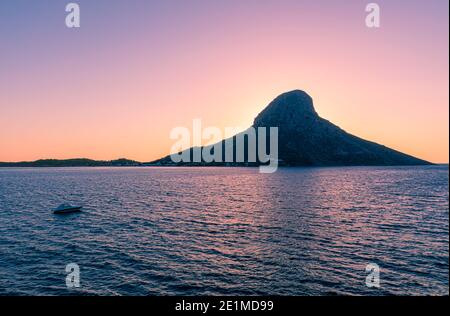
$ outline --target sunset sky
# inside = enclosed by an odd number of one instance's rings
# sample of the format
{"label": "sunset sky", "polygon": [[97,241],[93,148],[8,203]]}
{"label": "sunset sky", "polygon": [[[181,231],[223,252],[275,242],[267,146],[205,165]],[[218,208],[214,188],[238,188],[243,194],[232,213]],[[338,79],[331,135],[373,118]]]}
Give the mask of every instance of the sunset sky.
{"label": "sunset sky", "polygon": [[[179,126],[192,127],[192,119],[201,118],[204,126],[239,126],[243,129],[251,125],[255,116],[280,93],[300,88],[312,95],[317,113],[348,132],[432,162],[445,163],[449,162],[449,59],[448,0],[401,1],[323,0],[162,0],[158,1],[118,0],[72,1],[50,0],[0,0],[0,161],[19,161],[46,158],[72,158],[113,159],[124,157],[141,161],[150,161],[168,154],[174,141],[169,138],[170,129]],[[365,5],[374,1],[381,6],[381,29],[371,29],[365,26]],[[81,27],[69,29],[65,25],[65,5],[70,2],[79,3],[81,10]]]}

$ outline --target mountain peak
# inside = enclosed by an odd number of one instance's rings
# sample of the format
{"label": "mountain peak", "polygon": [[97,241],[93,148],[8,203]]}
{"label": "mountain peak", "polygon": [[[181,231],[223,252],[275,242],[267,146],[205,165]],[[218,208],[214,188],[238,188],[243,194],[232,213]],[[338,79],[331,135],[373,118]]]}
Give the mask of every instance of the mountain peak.
{"label": "mountain peak", "polygon": [[[366,165],[425,165],[430,163],[370,141],[362,139],[346,132],[332,123],[320,117],[315,111],[312,98],[305,92],[300,90],[294,90],[282,94],[277,97],[255,118],[253,126],[255,128],[264,127],[278,127],[278,159],[283,165],[298,166],[343,166]],[[151,163],[158,165],[188,165],[192,162],[173,163],[170,155]],[[224,140],[209,147],[219,146],[222,150],[222,160],[214,165],[230,165],[225,158],[226,144]],[[239,134],[230,138],[233,142],[232,152],[236,153],[236,145],[235,140]],[[234,165],[249,165],[249,160],[242,162],[233,161]],[[186,150],[191,158],[193,155],[193,147]],[[248,148],[243,157],[249,157]],[[266,144],[271,143],[268,137]],[[200,165],[209,164],[203,161]]]}
{"label": "mountain peak", "polygon": [[299,89],[294,89],[296,90],[293,90],[283,93],[276,98],[287,97],[304,97],[308,98],[312,100],[312,99],[309,95],[309,94],[304,91]]}
{"label": "mountain peak", "polygon": [[298,123],[303,122],[307,119],[316,118],[318,115],[314,108],[312,99],[305,91],[299,90],[294,90],[284,93],[275,98],[254,120],[254,127],[263,126],[278,126],[287,122],[296,122]]}

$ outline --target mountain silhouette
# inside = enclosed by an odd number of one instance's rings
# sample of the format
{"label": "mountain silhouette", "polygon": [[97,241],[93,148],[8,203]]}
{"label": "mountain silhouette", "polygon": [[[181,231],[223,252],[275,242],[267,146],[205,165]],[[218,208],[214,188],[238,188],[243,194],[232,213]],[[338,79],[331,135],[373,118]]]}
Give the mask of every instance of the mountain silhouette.
{"label": "mountain silhouette", "polygon": [[[374,142],[368,141],[348,133],[325,119],[321,118],[314,109],[312,98],[305,91],[295,90],[282,94],[273,100],[255,119],[252,127],[278,127],[278,156],[280,165],[297,166],[341,166],[364,165],[423,165],[432,163],[400,152]],[[260,161],[252,162],[247,161],[249,154],[247,148],[248,140],[245,136],[245,162],[236,162],[236,150],[235,139],[239,134],[232,137],[233,141],[233,162],[205,162],[202,158],[202,162],[193,162],[193,147],[182,152],[188,152],[191,158],[190,162],[173,162],[170,155],[150,163],[150,165],[229,165],[233,166],[252,165],[259,165]],[[230,145],[223,141],[206,147],[214,153],[214,146],[222,146],[222,161],[225,161],[225,149]]]}

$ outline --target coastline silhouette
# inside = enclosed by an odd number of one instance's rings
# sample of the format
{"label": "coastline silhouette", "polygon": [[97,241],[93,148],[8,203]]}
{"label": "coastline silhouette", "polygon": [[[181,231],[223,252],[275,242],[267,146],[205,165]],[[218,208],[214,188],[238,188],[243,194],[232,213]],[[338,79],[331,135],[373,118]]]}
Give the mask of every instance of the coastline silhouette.
{"label": "coastline silhouette", "polygon": [[[305,92],[301,90],[294,90],[282,94],[275,98],[255,119],[252,127],[279,127],[279,133],[279,159],[278,163],[282,166],[369,166],[380,165],[384,166],[393,165],[428,165],[432,163],[350,134],[317,114],[314,107],[312,98]],[[88,166],[258,166],[262,164],[258,161],[254,162],[248,162],[248,146],[245,145],[244,162],[237,162],[234,149],[233,162],[227,162],[223,156],[222,162],[193,162],[193,159],[189,162],[174,162],[169,155],[151,162],[140,162],[123,158],[109,161],[101,161],[82,158],[61,160],[53,159],[45,159],[29,162],[0,162],[0,167],[65,167]],[[223,148],[221,155],[225,155],[225,139],[217,143]],[[192,147],[183,151],[189,151],[190,158],[194,155]],[[233,146],[236,147],[236,134],[233,138]],[[248,141],[246,135],[243,140]],[[207,147],[215,147],[214,144]]]}

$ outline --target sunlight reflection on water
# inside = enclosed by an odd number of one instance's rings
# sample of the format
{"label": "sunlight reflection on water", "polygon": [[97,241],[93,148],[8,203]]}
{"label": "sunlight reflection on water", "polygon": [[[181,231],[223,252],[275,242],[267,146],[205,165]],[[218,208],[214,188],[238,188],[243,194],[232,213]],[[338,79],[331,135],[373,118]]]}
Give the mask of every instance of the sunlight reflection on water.
{"label": "sunlight reflection on water", "polygon": [[[141,295],[166,294],[191,295],[199,294],[252,295],[266,294],[301,295],[357,294],[366,295],[395,294],[448,294],[448,166],[414,167],[281,168],[275,174],[260,174],[256,168],[64,168],[0,169],[0,294],[101,294]],[[74,290],[65,288],[65,264],[75,261],[81,268],[81,288]],[[381,266],[381,289],[365,287],[366,265],[373,262]],[[48,211],[63,202],[84,205],[84,212],[65,216],[57,216]]]}

